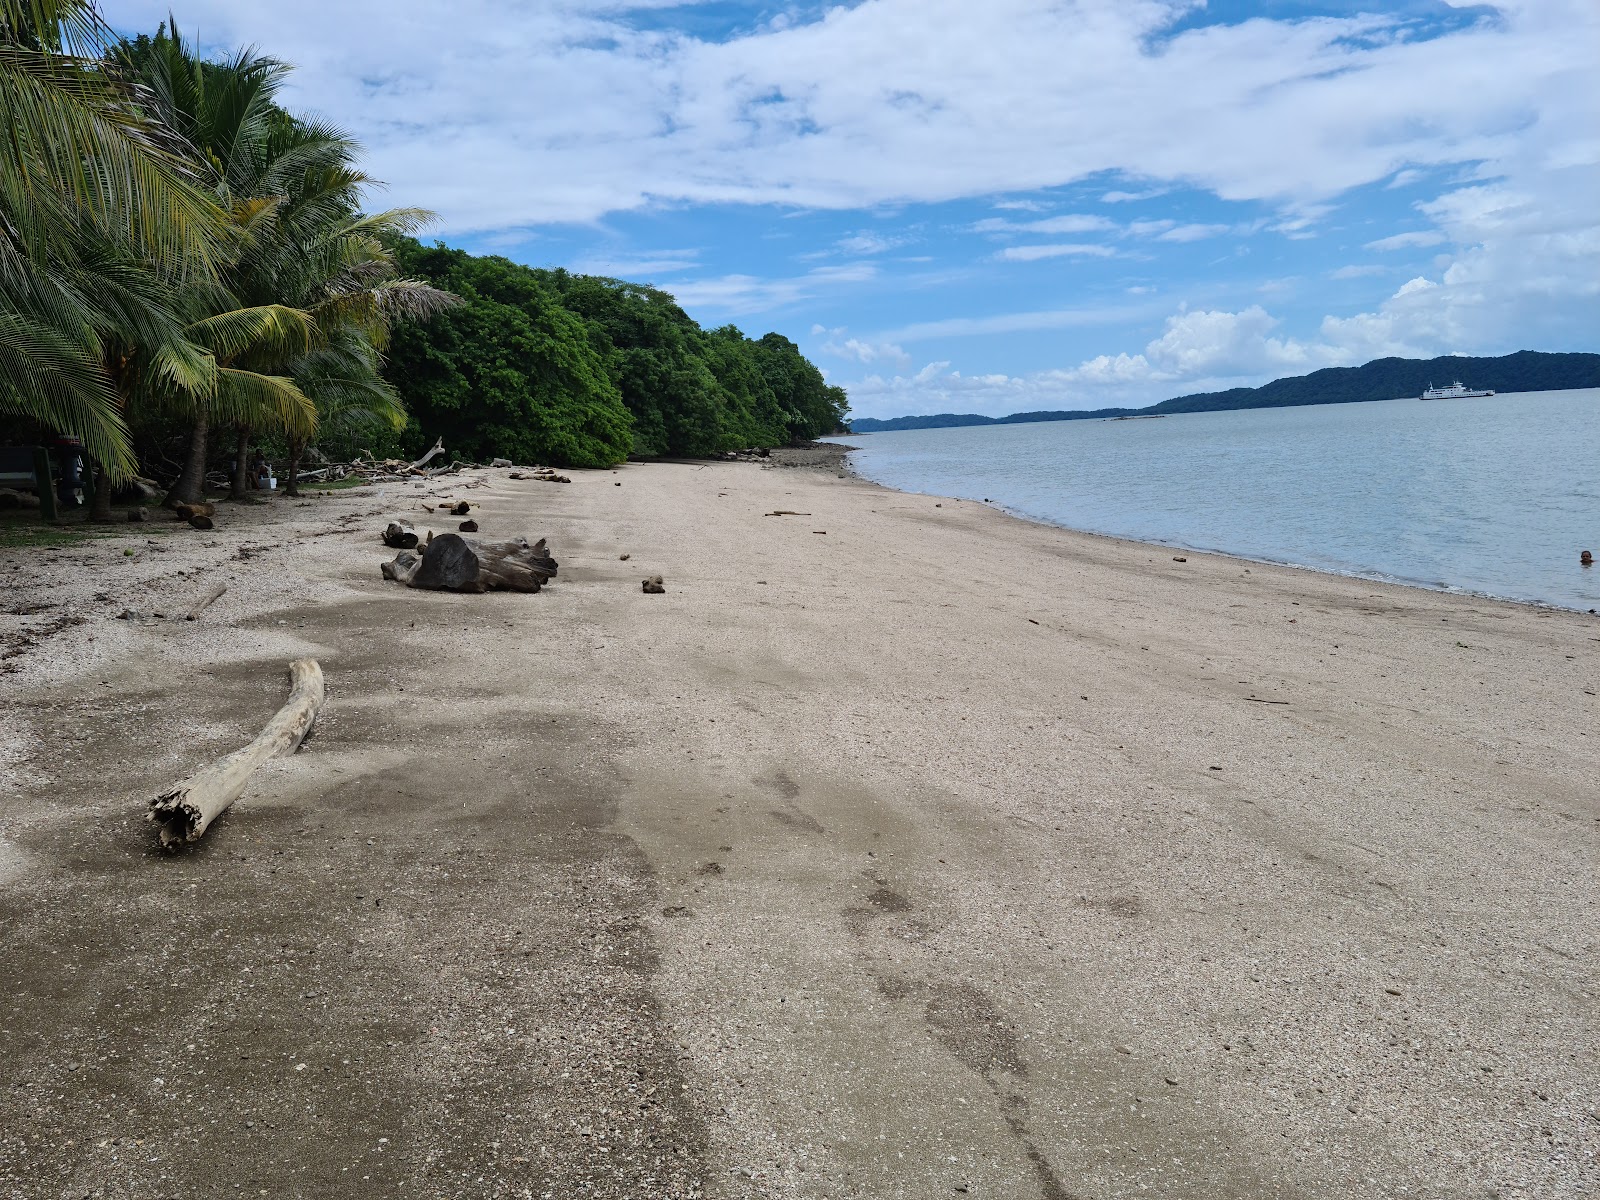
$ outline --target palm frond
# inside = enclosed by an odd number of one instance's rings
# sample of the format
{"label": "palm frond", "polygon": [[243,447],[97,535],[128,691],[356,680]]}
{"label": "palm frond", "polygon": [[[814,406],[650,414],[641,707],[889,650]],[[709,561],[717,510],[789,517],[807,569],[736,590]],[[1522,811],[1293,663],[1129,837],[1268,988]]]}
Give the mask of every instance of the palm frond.
{"label": "palm frond", "polygon": [[284,358],[292,358],[309,350],[318,336],[315,322],[306,312],[280,304],[270,304],[221,312],[195,321],[185,326],[184,333],[189,340],[211,352],[222,363],[230,363],[247,354]]}
{"label": "palm frond", "polygon": [[213,420],[228,421],[256,428],[277,427],[296,437],[310,438],[318,427],[315,403],[289,378],[269,375],[232,368],[222,368],[218,370],[217,388],[207,407]]}
{"label": "palm frond", "polygon": [[117,396],[104,372],[96,367],[98,348],[62,337],[57,331],[14,313],[0,311],[0,413],[28,417],[67,435],[77,437],[113,478],[125,478],[136,470]]}

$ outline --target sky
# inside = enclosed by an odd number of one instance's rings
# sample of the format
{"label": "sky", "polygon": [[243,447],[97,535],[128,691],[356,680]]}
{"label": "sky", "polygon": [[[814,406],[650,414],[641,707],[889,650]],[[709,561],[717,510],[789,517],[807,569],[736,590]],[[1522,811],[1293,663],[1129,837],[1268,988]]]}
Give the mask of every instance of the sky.
{"label": "sky", "polygon": [[388,185],[371,203],[429,207],[439,218],[425,237],[519,261],[649,282],[671,293],[700,324],[787,335],[849,396],[855,416],[1128,406],[1384,357],[1600,349],[1600,1],[1594,0],[1387,0],[864,0],[842,4],[645,0],[159,0],[106,0],[103,14],[121,32],[152,30],[169,12],[206,51],[250,45],[296,65],[284,103],[334,121],[366,144],[368,172]]}

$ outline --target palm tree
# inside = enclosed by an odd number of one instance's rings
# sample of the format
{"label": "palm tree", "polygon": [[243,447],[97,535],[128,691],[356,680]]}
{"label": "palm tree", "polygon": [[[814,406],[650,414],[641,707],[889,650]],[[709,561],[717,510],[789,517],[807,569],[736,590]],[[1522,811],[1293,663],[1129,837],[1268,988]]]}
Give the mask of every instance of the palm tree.
{"label": "palm tree", "polygon": [[202,494],[212,425],[228,423],[242,428],[277,424],[305,436],[315,427],[315,407],[282,369],[311,348],[321,334],[311,316],[288,304],[275,268],[285,243],[292,240],[293,181],[300,175],[338,164],[352,144],[292,120],[274,101],[289,68],[283,62],[245,50],[217,63],[202,59],[170,23],[151,36],[119,44],[112,57],[142,80],[151,109],[194,149],[203,177],[228,215],[228,254],[219,269],[219,284],[188,289],[183,335],[214,357],[212,380],[162,396],[168,407],[187,408],[191,432],[183,469],[166,502],[193,502]]}
{"label": "palm tree", "polygon": [[[142,110],[125,74],[98,56],[110,35],[87,0],[0,0],[0,119],[7,134],[0,142],[0,414],[20,415],[78,438],[112,479],[130,475],[134,466],[120,392],[109,365],[126,361],[124,334],[153,345],[172,341],[172,316],[166,307],[174,287],[213,278],[225,217],[214,197],[196,183],[183,145]],[[169,345],[168,371],[199,367],[198,357]]]}

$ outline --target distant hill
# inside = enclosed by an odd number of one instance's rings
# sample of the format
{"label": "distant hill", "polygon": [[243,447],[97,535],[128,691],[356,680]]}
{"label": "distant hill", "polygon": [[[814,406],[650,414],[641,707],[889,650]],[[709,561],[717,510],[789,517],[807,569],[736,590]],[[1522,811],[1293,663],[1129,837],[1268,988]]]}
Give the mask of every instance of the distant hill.
{"label": "distant hill", "polygon": [[1522,351],[1496,358],[1446,356],[1427,360],[1382,358],[1354,368],[1326,368],[1307,375],[1279,379],[1263,386],[1181,396],[1141,409],[1116,408],[1018,413],[998,418],[972,414],[939,414],[888,419],[856,418],[849,423],[852,433],[997,424],[1012,424],[1241,409],[1365,402],[1419,396],[1430,383],[1444,385],[1458,379],[1473,388],[1510,392],[1539,391],[1600,387],[1600,354]]}

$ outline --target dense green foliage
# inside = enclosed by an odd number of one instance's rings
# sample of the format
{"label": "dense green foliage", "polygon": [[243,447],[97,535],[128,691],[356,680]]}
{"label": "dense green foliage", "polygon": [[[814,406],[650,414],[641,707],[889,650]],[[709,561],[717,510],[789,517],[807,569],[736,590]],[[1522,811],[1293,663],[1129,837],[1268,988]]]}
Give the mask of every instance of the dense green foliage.
{"label": "dense green foliage", "polygon": [[417,448],[441,435],[453,455],[475,460],[499,457],[586,467],[609,466],[625,458],[632,446],[632,422],[607,366],[605,351],[578,317],[568,311],[529,269],[496,257],[477,257],[446,247],[424,248],[408,238],[396,248],[402,268],[462,297],[465,302],[425,326],[399,330],[392,344],[387,373],[400,392],[410,414]]}
{"label": "dense green foliage", "polygon": [[1522,351],[1496,358],[1449,356],[1428,360],[1378,359],[1356,368],[1328,368],[1303,376],[1283,378],[1257,388],[1243,388],[1178,397],[1141,409],[1111,408],[1092,410],[1028,412],[996,418],[972,414],[939,414],[888,419],[859,418],[851,423],[852,432],[862,433],[892,430],[1042,422],[1241,409],[1364,402],[1419,396],[1429,384],[1446,385],[1459,378],[1472,388],[1508,392],[1552,391],[1600,387],[1600,354]]}
{"label": "dense green foliage", "polygon": [[[248,450],[253,438],[282,439],[292,463],[320,426],[347,427],[365,420],[404,423],[397,397],[380,375],[382,350],[395,321],[428,318],[455,298],[398,275],[387,243],[424,223],[428,214],[408,209],[365,215],[358,207],[367,179],[355,165],[361,148],[336,129],[289,113],[276,102],[289,67],[251,50],[205,59],[168,23],[151,36],[118,40],[86,0],[0,0],[0,113],[10,134],[0,152],[0,381],[0,415],[13,418],[4,438],[62,434],[81,439],[105,483],[182,458],[170,500],[197,499],[219,440],[232,452],[234,495],[245,499]],[[109,517],[110,487],[95,487],[96,516]]]}
{"label": "dense green foliage", "polygon": [[466,303],[429,324],[400,330],[391,349],[388,373],[410,410],[416,449],[441,434],[454,453],[482,459],[496,455],[576,466],[605,466],[629,456],[706,455],[740,447],[781,445],[794,438],[812,438],[840,429],[847,407],[843,390],[829,386],[793,343],[774,333],[754,342],[732,326],[704,331],[664,292],[647,286],[559,270],[540,270],[405,239],[395,249],[402,270],[461,296]]}

